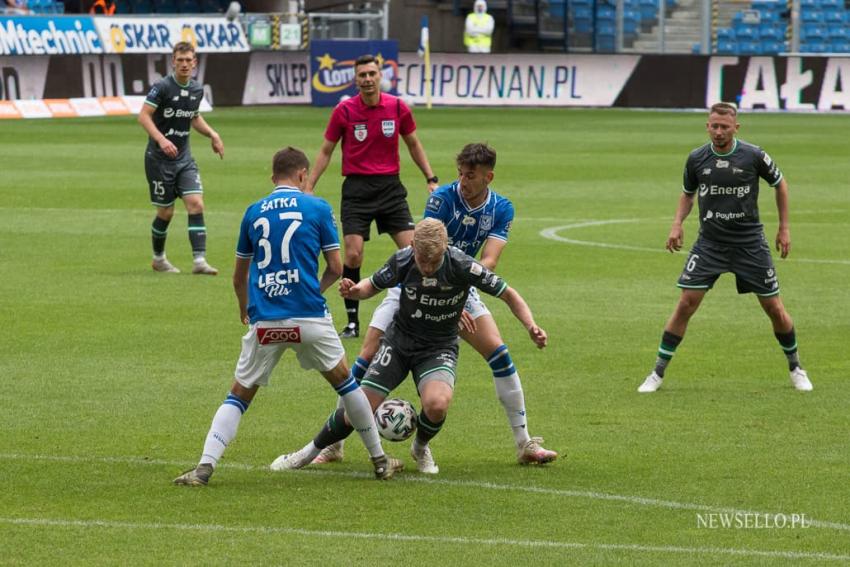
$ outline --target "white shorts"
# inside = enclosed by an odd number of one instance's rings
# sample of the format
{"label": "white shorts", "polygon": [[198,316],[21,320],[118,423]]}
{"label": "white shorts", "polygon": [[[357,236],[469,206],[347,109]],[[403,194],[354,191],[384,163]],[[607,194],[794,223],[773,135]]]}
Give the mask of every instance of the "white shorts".
{"label": "white shorts", "polygon": [[[369,326],[377,329],[385,333],[391,322],[393,317],[399,308],[400,288],[396,286],[388,290],[386,296],[379,306],[375,310],[371,320]],[[481,299],[477,289],[471,286],[469,295],[464,308],[475,320],[485,315],[490,315],[490,311]]]}
{"label": "white shorts", "polygon": [[324,318],[303,318],[267,321],[259,321],[251,326],[249,330],[242,338],[242,349],[235,371],[235,380],[245,388],[267,385],[271,374],[284,352],[290,348],[294,351],[302,368],[309,370],[327,371],[332,369],[343,359],[345,352],[334,326],[332,317],[328,316]]}

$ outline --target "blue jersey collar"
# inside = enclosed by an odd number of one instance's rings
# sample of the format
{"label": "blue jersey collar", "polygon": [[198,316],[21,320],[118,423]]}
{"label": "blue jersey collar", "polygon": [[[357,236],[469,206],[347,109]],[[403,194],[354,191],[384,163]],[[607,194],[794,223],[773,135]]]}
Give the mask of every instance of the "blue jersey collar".
{"label": "blue jersey collar", "polygon": [[474,212],[485,207],[488,204],[492,197],[492,191],[488,186],[487,190],[487,196],[485,200],[479,206],[472,208],[468,203],[463,196],[460,187],[459,182],[455,182],[455,190],[459,200],[467,210],[469,212]]}

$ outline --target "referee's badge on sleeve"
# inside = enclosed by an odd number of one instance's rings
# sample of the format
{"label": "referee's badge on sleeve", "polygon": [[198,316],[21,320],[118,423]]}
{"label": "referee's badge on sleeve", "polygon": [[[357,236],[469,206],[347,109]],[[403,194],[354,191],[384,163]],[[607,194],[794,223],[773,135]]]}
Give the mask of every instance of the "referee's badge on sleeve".
{"label": "referee's badge on sleeve", "polygon": [[385,137],[389,138],[393,136],[395,133],[396,128],[395,124],[395,120],[382,120],[382,131]]}
{"label": "referee's badge on sleeve", "polygon": [[355,139],[359,142],[363,142],[367,137],[368,133],[366,124],[354,124],[354,135]]}

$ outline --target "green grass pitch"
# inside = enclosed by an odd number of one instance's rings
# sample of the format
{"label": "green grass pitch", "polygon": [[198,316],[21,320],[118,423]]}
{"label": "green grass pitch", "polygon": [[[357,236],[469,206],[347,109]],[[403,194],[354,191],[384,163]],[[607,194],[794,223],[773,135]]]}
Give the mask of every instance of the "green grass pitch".
{"label": "green grass pitch", "polygon": [[[552,343],[538,352],[501,301],[488,300],[523,379],[531,431],[563,456],[549,467],[521,467],[486,364],[469,347],[462,347],[455,402],[433,450],[442,472],[432,479],[416,473],[405,443],[386,446],[412,468],[389,483],[376,482],[359,439],[351,438],[344,463],[285,475],[265,468],[278,454],[299,448],[317,431],[336,400],[319,375],[302,371],[293,358],[283,359],[268,388],[258,394],[208,488],[173,487],[170,480],[197,461],[212,416],[229,388],[243,330],[230,283],[239,220],[246,206],[270,191],[270,158],[278,148],[292,144],[315,156],[328,115],[328,109],[285,108],[218,109],[207,117],[226,142],[225,161],[213,155],[205,138],[192,134],[194,152],[204,179],[210,262],[223,271],[218,278],[158,275],[149,269],[151,208],[143,170],[144,133],[132,117],[0,122],[0,405],[0,564],[269,564],[592,565],[841,563],[850,561],[847,433],[850,428],[850,317],[850,202],[847,197],[849,116],[744,114],[740,137],[766,147],[784,171],[791,189],[792,254],[776,262],[784,300],[796,322],[801,356],[816,389],[807,395],[792,390],[783,355],[754,296],[738,296],[727,274],[709,294],[668,370],[665,387],[654,396],[635,392],[652,365],[664,323],[679,296],[675,282],[686,256],[663,251],[688,151],[706,141],[704,114],[587,110],[415,108],[418,133],[441,180],[453,178],[455,153],[468,141],[488,141],[500,152],[493,187],[515,201],[517,219],[498,271],[525,296]],[[179,203],[168,241],[169,258],[180,268],[191,268],[185,212]],[[415,217],[422,213],[427,187],[404,149],[401,168]],[[339,208],[339,148],[317,191]],[[393,249],[383,235],[367,244],[364,274],[379,266]],[[770,187],[762,186],[761,211],[769,240],[775,237],[777,217]],[[340,297],[327,294],[339,327],[345,319]],[[695,212],[685,226],[687,247],[698,232]],[[398,394],[415,401],[414,388],[405,382]],[[805,515],[806,527],[789,527],[793,514]],[[366,322],[377,300],[363,303]],[[786,518],[788,528],[762,527]],[[350,361],[360,345],[346,342]]]}

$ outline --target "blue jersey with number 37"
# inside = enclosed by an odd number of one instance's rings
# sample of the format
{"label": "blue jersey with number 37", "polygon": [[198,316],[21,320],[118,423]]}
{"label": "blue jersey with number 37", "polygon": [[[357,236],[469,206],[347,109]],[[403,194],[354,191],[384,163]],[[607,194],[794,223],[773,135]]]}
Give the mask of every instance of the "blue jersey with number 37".
{"label": "blue jersey with number 37", "polygon": [[320,253],[341,248],[331,206],[321,198],[305,194],[294,188],[279,186],[270,195],[249,206],[242,220],[236,254],[240,258],[252,258],[249,280],[249,302],[248,313],[251,322],[292,318],[325,317],[328,313],[325,300],[320,291],[318,260]]}
{"label": "blue jersey with number 37", "polygon": [[487,199],[479,207],[471,208],[462,196],[458,182],[456,181],[436,190],[430,195],[425,208],[424,216],[438,219],[446,225],[450,245],[460,249],[468,255],[475,257],[487,239],[492,238],[507,241],[509,232],[514,216],[514,209],[511,201],[489,189]]}

